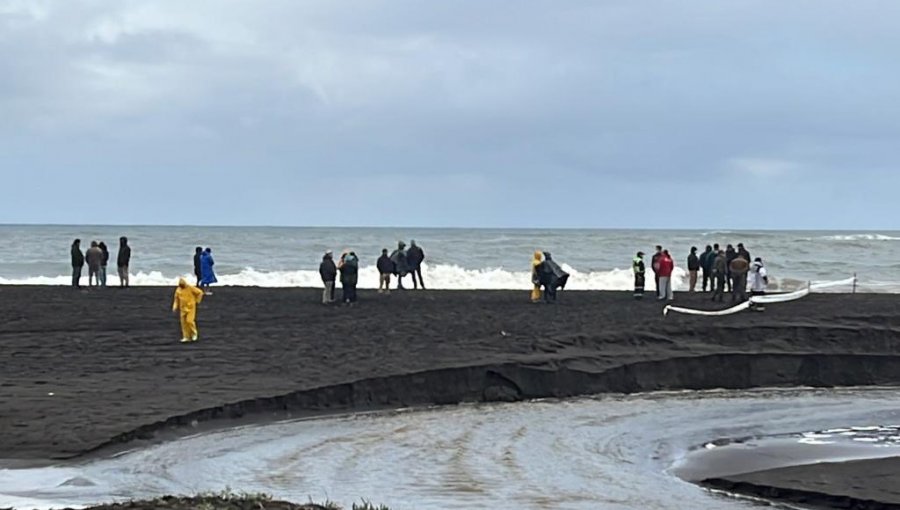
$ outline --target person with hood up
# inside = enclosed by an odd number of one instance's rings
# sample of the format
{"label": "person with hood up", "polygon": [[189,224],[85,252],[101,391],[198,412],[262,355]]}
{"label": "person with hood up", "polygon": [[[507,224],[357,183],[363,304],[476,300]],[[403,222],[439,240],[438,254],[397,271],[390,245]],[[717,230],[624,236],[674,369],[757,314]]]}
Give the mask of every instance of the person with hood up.
{"label": "person with hood up", "polygon": [[85,259],[89,272],[89,286],[100,285],[100,274],[103,256],[103,253],[97,241],[92,241],[91,246],[87,251],[85,255]]}
{"label": "person with hood up", "polygon": [[127,237],[120,237],[120,245],[117,257],[117,271],[120,282],[120,287],[125,288],[130,287],[129,274],[129,270],[131,255],[131,249],[128,243]]}
{"label": "person with hood up", "polygon": [[651,259],[651,269],[654,273],[655,289],[658,294],[660,287],[660,280],[658,272],[659,270],[659,261],[662,256],[663,249],[661,245],[656,245],[656,250],[654,254]]}
{"label": "person with hood up", "polygon": [[750,263],[742,256],[738,254],[731,262],[729,266],[732,282],[732,302],[742,302],[747,300],[747,294],[746,290],[747,284],[747,277],[750,267]]}
{"label": "person with hood up", "polygon": [[698,273],[701,267],[700,260],[697,254],[698,248],[696,247],[692,247],[687,260],[687,264],[689,273],[689,292],[694,294],[698,278]]}
{"label": "person with hood up", "polygon": [[354,304],[357,300],[357,294],[356,289],[358,282],[358,259],[355,253],[351,252],[343,254],[338,268],[341,274],[342,292],[342,301],[347,304]]}
{"label": "person with hood up", "polygon": [[532,303],[539,303],[542,296],[541,290],[540,267],[543,261],[543,255],[541,251],[535,251],[533,255],[531,266],[532,270],[531,272],[533,287],[530,298]]}
{"label": "person with hood up", "polygon": [[212,295],[212,293],[209,289],[211,284],[217,283],[217,279],[215,274],[214,267],[215,263],[211,252],[211,248],[207,247],[203,252],[200,259],[201,273],[201,286],[207,296]]}
{"label": "person with hood up", "polygon": [[72,282],[72,287],[76,288],[80,288],[80,280],[83,268],[85,264],[85,257],[81,250],[80,245],[81,239],[75,239],[71,247]]}
{"label": "person with hood up", "polygon": [[328,249],[323,256],[322,261],[319,267],[319,273],[324,286],[322,297],[322,304],[327,305],[335,302],[335,282],[337,278],[337,268],[333,259],[333,252]]}
{"label": "person with hood up", "polygon": [[102,255],[101,262],[101,266],[99,276],[100,282],[100,286],[105,287],[107,286],[107,271],[110,254],[107,245],[101,241],[98,246],[100,248]]}
{"label": "person with hood up", "polygon": [[388,254],[388,249],[384,248],[381,255],[377,260],[376,265],[379,275],[379,282],[378,293],[390,293],[390,286],[391,276],[394,270],[394,264]]}
{"label": "person with hood up", "polygon": [[658,264],[659,268],[657,274],[659,278],[659,283],[658,300],[666,300],[673,301],[674,299],[673,285],[671,280],[675,265],[674,261],[667,250],[664,250],[660,258]]}
{"label": "person with hood up", "polygon": [[199,287],[201,286],[202,274],[202,268],[201,261],[203,253],[203,248],[199,246],[195,248],[195,253],[193,258],[194,268],[194,274],[196,277],[196,286]]}
{"label": "person with hood up", "polygon": [[634,277],[634,298],[639,300],[643,299],[645,284],[645,272],[646,270],[643,258],[644,254],[642,251],[638,251],[632,262]]}
{"label": "person with hood up", "polygon": [[713,250],[712,246],[707,245],[703,254],[700,255],[699,259],[702,272],[702,291],[706,292],[708,287],[710,291],[714,290],[713,266],[717,255]]}
{"label": "person with hood up", "polygon": [[394,265],[393,273],[398,277],[398,290],[404,290],[402,279],[409,273],[409,269],[407,257],[406,245],[402,240],[398,244],[398,249],[393,252],[390,257]]}
{"label": "person with hood up", "polygon": [[549,303],[556,302],[557,293],[557,289],[564,289],[567,283],[569,276],[552,258],[550,252],[543,252],[544,259],[539,268],[539,272],[540,282],[543,287],[544,302]]}
{"label": "person with hood up", "polygon": [[180,278],[174,297],[172,308],[174,313],[179,313],[182,333],[181,343],[194,342],[198,340],[198,329],[196,323],[197,306],[202,300],[204,293],[195,286],[191,286],[184,278]]}
{"label": "person with hood up", "polygon": [[425,286],[421,268],[425,258],[424,250],[418,246],[415,240],[411,240],[409,249],[407,251],[407,258],[408,268],[413,280],[414,289],[418,289],[420,285],[423,291],[425,290]]}
{"label": "person with hood up", "polygon": [[713,294],[712,300],[722,302],[724,297],[728,272],[727,269],[727,257],[726,252],[720,249],[714,259],[713,268],[713,276],[715,283],[715,288]]}

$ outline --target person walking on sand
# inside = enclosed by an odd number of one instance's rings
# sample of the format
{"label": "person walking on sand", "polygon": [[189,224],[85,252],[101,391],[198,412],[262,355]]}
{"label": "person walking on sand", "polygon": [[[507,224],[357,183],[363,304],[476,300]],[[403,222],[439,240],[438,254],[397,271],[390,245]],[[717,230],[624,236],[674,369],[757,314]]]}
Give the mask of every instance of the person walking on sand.
{"label": "person walking on sand", "polygon": [[425,259],[424,250],[418,246],[415,240],[411,240],[409,249],[407,251],[407,260],[409,271],[412,277],[414,289],[418,289],[420,285],[422,290],[425,290],[424,279],[422,275],[422,265]]}
{"label": "person walking on sand", "polygon": [[324,286],[322,297],[322,304],[325,305],[335,302],[335,283],[337,276],[337,269],[333,259],[333,251],[327,250],[324,255],[321,263],[319,267],[319,273]]}
{"label": "person walking on sand", "polygon": [[645,254],[641,251],[638,251],[632,262],[634,278],[634,298],[638,300],[643,299],[645,284],[645,266],[643,258]]}
{"label": "person walking on sand", "polygon": [[651,269],[654,274],[655,290],[659,294],[660,288],[659,265],[659,261],[662,256],[663,249],[661,245],[656,245],[656,250],[654,254],[651,259]]}
{"label": "person walking on sand", "polygon": [[692,247],[687,260],[687,264],[689,273],[689,293],[695,293],[698,277],[698,273],[701,267],[700,260],[697,254],[698,248],[696,247]]}
{"label": "person walking on sand", "polygon": [[342,292],[342,301],[346,304],[351,305],[357,301],[357,294],[356,289],[358,282],[358,259],[355,253],[351,251],[342,255],[339,269],[341,274]]}
{"label": "person walking on sand", "polygon": [[384,248],[381,255],[377,260],[376,265],[379,275],[379,282],[378,293],[390,293],[390,286],[391,276],[394,270],[394,265],[388,253],[388,249]]}
{"label": "person walking on sand", "polygon": [[658,268],[659,283],[658,300],[663,300],[674,301],[674,295],[671,278],[675,267],[674,261],[668,251],[669,250],[664,250],[658,262],[659,270]]}
{"label": "person walking on sand", "polygon": [[195,253],[193,258],[194,268],[194,274],[196,278],[196,286],[199,287],[201,286],[202,274],[202,266],[201,262],[203,254],[203,248],[199,246],[195,248]]}
{"label": "person walking on sand", "polygon": [[214,267],[215,263],[212,255],[211,248],[207,247],[203,252],[200,259],[201,271],[201,287],[207,296],[213,295],[209,287],[218,281],[215,274]]}
{"label": "person walking on sand", "polygon": [[107,271],[110,255],[107,245],[101,241],[98,246],[102,252],[101,265],[99,276],[100,280],[100,287],[107,287]]}
{"label": "person walking on sand", "polygon": [[85,258],[89,273],[89,286],[100,286],[100,274],[103,254],[97,241],[91,241],[91,247],[86,251]]}
{"label": "person walking on sand", "polygon": [[409,270],[407,256],[406,247],[405,242],[401,241],[398,244],[398,248],[391,255],[391,259],[394,265],[394,269],[393,273],[398,277],[398,290],[404,290],[403,283],[403,278],[408,274]]}
{"label": "person walking on sand", "polygon": [[76,288],[80,288],[80,280],[83,268],[85,264],[85,257],[80,248],[81,239],[75,239],[71,247],[72,282],[72,287]]}
{"label": "person walking on sand", "polygon": [[540,269],[541,264],[543,261],[543,255],[541,251],[534,251],[531,267],[531,276],[533,287],[530,298],[532,303],[540,303],[542,296],[541,288]]}
{"label": "person walking on sand", "polygon": [[716,255],[711,246],[707,245],[703,254],[700,255],[699,259],[702,272],[702,292],[707,292],[707,287],[711,292],[714,288],[713,267]]}
{"label": "person walking on sand", "polygon": [[747,300],[747,294],[746,289],[747,281],[747,277],[750,267],[749,262],[739,255],[733,259],[729,266],[732,280],[732,302],[736,302],[740,303]]}
{"label": "person walking on sand", "polygon": [[715,287],[712,300],[722,302],[724,297],[727,277],[727,256],[723,250],[718,250],[717,254],[714,259],[713,268],[713,276],[715,283]]}
{"label": "person walking on sand", "polygon": [[121,288],[126,288],[130,286],[129,275],[129,270],[131,255],[131,249],[128,243],[127,237],[120,237],[120,244],[117,259],[117,271]]}
{"label": "person walking on sand", "polygon": [[197,342],[199,334],[196,322],[197,306],[202,300],[204,293],[196,287],[190,285],[184,278],[180,278],[174,296],[172,308],[173,313],[179,313],[182,336],[181,343]]}

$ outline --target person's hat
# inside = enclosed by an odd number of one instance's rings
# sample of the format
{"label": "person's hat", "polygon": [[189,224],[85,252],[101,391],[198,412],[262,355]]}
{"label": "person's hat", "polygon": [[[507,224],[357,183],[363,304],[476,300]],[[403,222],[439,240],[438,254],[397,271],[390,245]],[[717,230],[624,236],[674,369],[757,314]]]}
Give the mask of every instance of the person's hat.
{"label": "person's hat", "polygon": [[644,252],[640,251],[636,253],[638,257],[642,257],[644,256]]}
{"label": "person's hat", "polygon": [[325,253],[325,255],[333,255],[333,251],[331,250],[326,250]]}

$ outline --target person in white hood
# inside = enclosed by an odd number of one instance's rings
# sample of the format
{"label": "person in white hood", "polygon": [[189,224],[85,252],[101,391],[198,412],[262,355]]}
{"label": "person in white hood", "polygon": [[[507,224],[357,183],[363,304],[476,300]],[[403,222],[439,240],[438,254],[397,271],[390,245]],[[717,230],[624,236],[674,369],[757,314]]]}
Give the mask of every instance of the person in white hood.
{"label": "person in white hood", "polygon": [[762,295],[766,293],[768,282],[767,270],[763,263],[762,259],[757,257],[751,265],[748,276],[751,295]]}

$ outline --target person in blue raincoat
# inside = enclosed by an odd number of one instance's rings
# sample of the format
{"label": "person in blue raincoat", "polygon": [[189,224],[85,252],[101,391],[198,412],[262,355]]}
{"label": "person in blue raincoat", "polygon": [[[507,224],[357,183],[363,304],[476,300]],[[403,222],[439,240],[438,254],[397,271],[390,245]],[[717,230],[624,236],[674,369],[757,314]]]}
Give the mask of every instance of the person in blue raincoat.
{"label": "person in blue raincoat", "polygon": [[206,295],[210,295],[212,294],[209,288],[211,284],[217,283],[217,279],[214,270],[214,260],[211,252],[211,248],[206,248],[201,255],[200,259],[201,279],[200,283]]}

